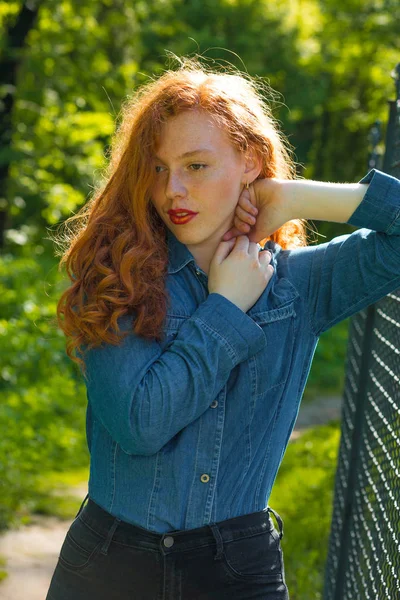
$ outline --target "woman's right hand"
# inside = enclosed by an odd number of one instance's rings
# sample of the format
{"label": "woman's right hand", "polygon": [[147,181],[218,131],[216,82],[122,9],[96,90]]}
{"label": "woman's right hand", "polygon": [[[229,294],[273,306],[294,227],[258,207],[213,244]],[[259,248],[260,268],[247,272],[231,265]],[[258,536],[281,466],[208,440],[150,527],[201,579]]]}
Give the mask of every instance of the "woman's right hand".
{"label": "woman's right hand", "polygon": [[302,203],[296,197],[296,190],[299,190],[299,181],[285,180],[274,178],[267,178],[254,181],[248,189],[244,188],[241,193],[237,204],[231,229],[225,233],[222,239],[226,241],[237,235],[247,235],[250,241],[255,242],[266,239],[288,221],[295,218],[301,218],[294,216],[294,205],[296,201],[296,211],[300,210],[298,205]]}
{"label": "woman's right hand", "polygon": [[218,293],[246,312],[252,307],[261,295],[271,278],[274,270],[270,264],[271,255],[270,251],[260,251],[257,243],[249,241],[247,235],[240,235],[235,238],[220,243],[211,261],[208,276],[208,285],[209,293]]}

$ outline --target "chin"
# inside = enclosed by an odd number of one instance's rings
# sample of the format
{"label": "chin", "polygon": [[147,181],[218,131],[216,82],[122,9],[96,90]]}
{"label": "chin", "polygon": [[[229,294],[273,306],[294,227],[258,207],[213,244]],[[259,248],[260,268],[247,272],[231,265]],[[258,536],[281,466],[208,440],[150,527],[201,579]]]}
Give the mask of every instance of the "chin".
{"label": "chin", "polygon": [[176,226],[176,228],[171,230],[175,237],[181,241],[186,244],[197,244],[208,239],[207,236],[194,232],[184,231],[183,227]]}
{"label": "chin", "polygon": [[185,225],[174,225],[169,221],[165,223],[167,227],[175,236],[178,240],[187,245],[195,245],[214,241],[217,239],[221,242],[222,236],[233,226],[222,222],[218,227],[214,224],[210,227],[200,227],[197,225],[189,223]]}

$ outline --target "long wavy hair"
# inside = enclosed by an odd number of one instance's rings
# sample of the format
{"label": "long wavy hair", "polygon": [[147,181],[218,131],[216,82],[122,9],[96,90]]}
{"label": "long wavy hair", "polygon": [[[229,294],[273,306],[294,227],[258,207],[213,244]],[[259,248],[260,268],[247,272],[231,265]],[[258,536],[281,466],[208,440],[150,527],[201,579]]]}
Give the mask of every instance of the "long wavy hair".
{"label": "long wavy hair", "polygon": [[[165,226],[151,202],[150,191],[154,175],[152,165],[162,125],[169,118],[187,110],[201,109],[209,113],[228,134],[233,145],[243,152],[253,150],[263,163],[259,178],[275,177],[292,180],[296,173],[290,145],[282,134],[265,97],[266,92],[273,93],[265,83],[261,85],[253,78],[238,71],[214,70],[192,58],[179,59],[178,69],[166,71],[156,79],[151,79],[123,101],[121,109],[121,122],[111,141],[109,159],[102,179],[85,205],[61,225],[66,232],[55,241],[63,244],[59,269],[65,264],[71,284],[62,294],[57,305],[57,321],[67,338],[66,353],[85,372],[82,349],[95,347],[104,342],[116,345],[122,341],[117,320],[128,313],[134,315],[132,330],[139,337],[160,341],[163,337],[163,326],[168,304],[165,282],[168,258]],[[271,239],[285,249],[307,245],[305,220],[290,220],[260,243]],[[122,337],[132,332],[124,331]]]}

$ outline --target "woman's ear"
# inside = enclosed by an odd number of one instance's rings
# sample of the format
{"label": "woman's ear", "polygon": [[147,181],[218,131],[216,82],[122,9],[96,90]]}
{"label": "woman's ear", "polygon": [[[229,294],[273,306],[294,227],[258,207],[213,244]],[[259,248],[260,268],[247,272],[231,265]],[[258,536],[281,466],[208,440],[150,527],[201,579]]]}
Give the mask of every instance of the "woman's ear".
{"label": "woman's ear", "polygon": [[245,160],[245,165],[244,176],[245,180],[244,183],[251,183],[256,180],[260,173],[262,168],[262,163],[260,158],[256,152],[250,148],[246,155]]}

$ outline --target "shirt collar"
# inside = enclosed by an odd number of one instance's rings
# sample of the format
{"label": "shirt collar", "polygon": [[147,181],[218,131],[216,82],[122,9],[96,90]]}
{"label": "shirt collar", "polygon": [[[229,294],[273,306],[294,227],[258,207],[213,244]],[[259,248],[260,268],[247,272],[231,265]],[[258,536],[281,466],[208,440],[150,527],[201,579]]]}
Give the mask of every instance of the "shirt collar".
{"label": "shirt collar", "polygon": [[187,246],[180,242],[171,231],[168,227],[167,230],[168,259],[168,272],[169,274],[178,272],[180,270],[190,262],[196,262],[193,256],[187,247]]}
{"label": "shirt collar", "polygon": [[[168,274],[176,273],[189,263],[192,262],[196,264],[193,256],[187,247],[177,239],[170,229],[166,226],[167,232],[167,236],[168,254],[169,258],[168,263]],[[270,242],[267,242],[264,247],[270,249]],[[263,247],[260,244],[257,244],[260,251]]]}

